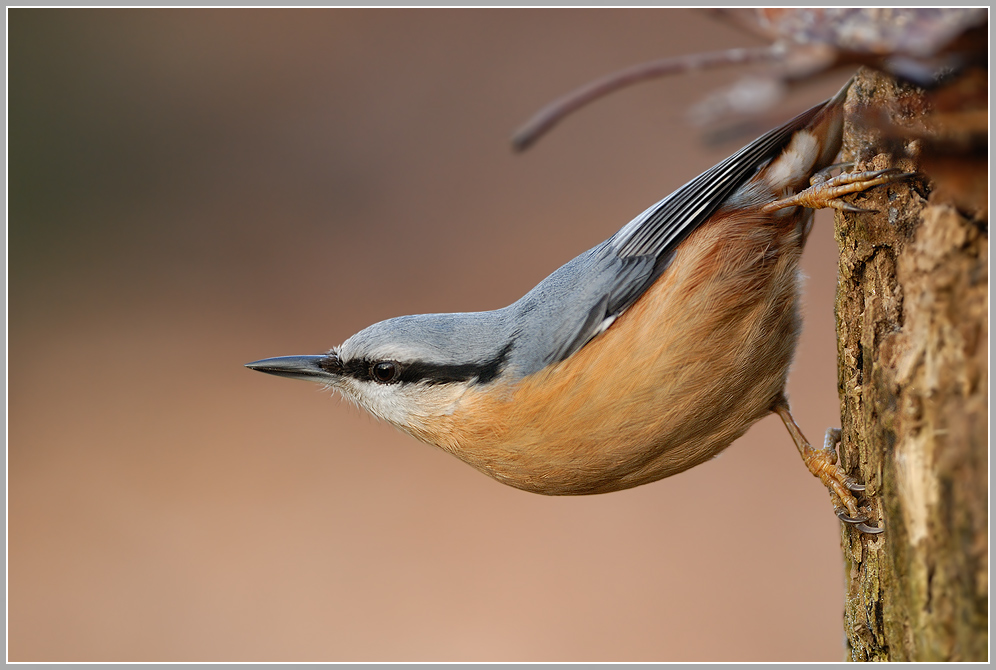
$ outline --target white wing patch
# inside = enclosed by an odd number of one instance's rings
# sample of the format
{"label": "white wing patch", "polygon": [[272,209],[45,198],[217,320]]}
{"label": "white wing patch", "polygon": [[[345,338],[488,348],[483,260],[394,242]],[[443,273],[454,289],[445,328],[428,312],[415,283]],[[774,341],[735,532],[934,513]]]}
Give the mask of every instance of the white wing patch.
{"label": "white wing patch", "polygon": [[797,182],[800,174],[810,174],[820,154],[820,145],[815,136],[809,130],[800,130],[793,135],[789,143],[777,158],[773,161],[764,174],[763,179],[774,195],[782,195],[791,184]]}

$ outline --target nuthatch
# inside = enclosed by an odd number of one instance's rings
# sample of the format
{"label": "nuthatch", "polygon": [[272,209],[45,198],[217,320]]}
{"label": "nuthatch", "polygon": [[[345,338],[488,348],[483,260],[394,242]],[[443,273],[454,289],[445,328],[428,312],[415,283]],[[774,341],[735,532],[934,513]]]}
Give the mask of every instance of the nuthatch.
{"label": "nuthatch", "polygon": [[495,311],[404,316],[373,324],[325,354],[271,358],[247,364],[254,370],[321,383],[420,440],[439,447],[505,484],[541,494],[574,495],[610,492],[659,480],[711,459],[769,413],[776,412],[785,423],[810,470],[829,488],[839,517],[868,533],[882,530],[865,525],[852,492],[864,490],[837,465],[831,430],[824,450],[811,447],[792,419],[783,389],[799,333],[799,259],[812,222],[812,208],[858,209],[836,198],[894,180],[897,171],[846,173],[827,180],[826,172],[840,149],[845,86],[836,96],[767,133],[643,212],[609,239],[562,266],[515,303]]}

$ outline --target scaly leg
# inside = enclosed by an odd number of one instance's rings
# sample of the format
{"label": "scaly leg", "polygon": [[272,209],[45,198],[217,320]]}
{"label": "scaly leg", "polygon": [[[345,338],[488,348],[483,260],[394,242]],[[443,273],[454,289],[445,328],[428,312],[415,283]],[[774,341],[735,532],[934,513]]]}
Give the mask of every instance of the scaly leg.
{"label": "scaly leg", "polygon": [[837,464],[836,446],[840,438],[840,429],[828,429],[823,449],[814,449],[802,433],[791,414],[788,403],[784,395],[780,395],[772,407],[772,411],[779,415],[789,432],[810,472],[819,479],[829,489],[836,514],[843,522],[853,525],[859,531],[872,534],[884,532],[883,529],[866,525],[867,516],[860,514],[856,500],[852,492],[862,492],[865,487],[846,474]]}
{"label": "scaly leg", "polygon": [[872,210],[860,208],[840,200],[842,196],[867,190],[873,187],[894,182],[915,175],[915,173],[905,173],[895,168],[873,171],[866,171],[840,174],[835,177],[829,177],[829,171],[839,167],[852,166],[854,163],[833,165],[813,174],[810,187],[794,195],[770,203],[760,208],[763,213],[771,213],[789,207],[799,206],[815,209],[832,208],[852,212],[868,212]]}

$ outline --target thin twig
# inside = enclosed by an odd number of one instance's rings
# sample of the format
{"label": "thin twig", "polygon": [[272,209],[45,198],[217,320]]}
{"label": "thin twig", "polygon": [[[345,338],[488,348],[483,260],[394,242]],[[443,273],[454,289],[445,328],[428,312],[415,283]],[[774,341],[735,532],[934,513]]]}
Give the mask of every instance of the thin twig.
{"label": "thin twig", "polygon": [[624,69],[589,83],[546,106],[515,133],[512,138],[513,148],[518,151],[525,150],[557,123],[575,110],[621,88],[643,81],[667,75],[735,64],[751,63],[782,58],[785,53],[785,47],[779,43],[770,46],[727,50],[697,54],[690,54],[648,62]]}

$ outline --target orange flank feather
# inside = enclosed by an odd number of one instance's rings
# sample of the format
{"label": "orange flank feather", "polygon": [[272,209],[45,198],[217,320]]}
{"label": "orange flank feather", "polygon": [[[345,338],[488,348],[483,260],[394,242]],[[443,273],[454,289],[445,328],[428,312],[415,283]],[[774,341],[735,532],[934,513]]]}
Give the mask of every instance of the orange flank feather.
{"label": "orange flank feather", "polygon": [[605,331],[571,357],[512,384],[483,393],[471,386],[450,413],[422,418],[426,425],[410,427],[416,437],[437,445],[502,482],[525,490],[552,495],[594,494],[628,488],[670,476],[712,458],[771,410],[785,383],[800,324],[797,312],[798,265],[810,212],[796,208],[791,216],[775,219],[768,215],[745,216],[743,207],[733,217],[720,211],[681,244],[670,266],[646,293]]}

